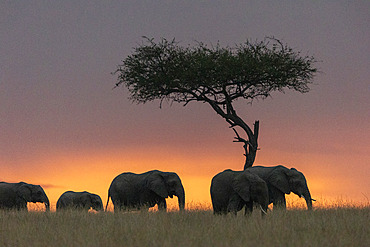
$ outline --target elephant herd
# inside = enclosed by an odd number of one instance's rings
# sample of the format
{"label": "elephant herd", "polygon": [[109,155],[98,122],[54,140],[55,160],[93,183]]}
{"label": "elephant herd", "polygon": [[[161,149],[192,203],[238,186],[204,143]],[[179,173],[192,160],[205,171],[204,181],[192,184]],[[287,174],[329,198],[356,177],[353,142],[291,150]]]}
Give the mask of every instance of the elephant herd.
{"label": "elephant herd", "polygon": [[213,209],[215,214],[224,214],[231,212],[235,214],[245,206],[245,213],[247,214],[253,211],[253,203],[259,204],[262,212],[266,213],[269,204],[273,203],[274,208],[276,207],[286,209],[286,203],[285,194],[293,193],[305,199],[308,210],[312,210],[312,198],[304,175],[294,168],[290,169],[280,165],[273,167],[254,166],[242,171],[238,171],[226,170],[213,177],[211,184],[211,196]]}
{"label": "elephant herd", "polygon": [[[213,209],[215,214],[226,214],[230,212],[235,214],[245,206],[245,214],[251,213],[255,202],[260,206],[262,213],[266,213],[269,204],[273,203],[274,207],[286,208],[285,194],[293,193],[305,199],[308,210],[312,210],[312,200],[304,175],[294,168],[289,169],[283,166],[268,167],[254,166],[242,171],[233,171],[229,169],[219,173],[212,178],[210,190]],[[185,210],[185,191],[180,178],[176,173],[153,170],[141,174],[129,173],[123,173],[114,178],[108,190],[108,198],[105,211],[111,198],[115,212],[123,210],[144,210],[157,205],[159,211],[167,211],[166,198],[176,196],[178,200],[179,210]],[[47,211],[51,210],[49,200],[41,186],[24,183],[12,183],[0,182],[0,209],[27,209],[27,202],[37,202],[44,203]],[[104,211],[103,204],[100,196],[85,191],[81,192],[66,191],[59,198],[56,205],[56,210],[60,211],[64,209],[79,209],[87,211],[91,208],[97,211]]]}

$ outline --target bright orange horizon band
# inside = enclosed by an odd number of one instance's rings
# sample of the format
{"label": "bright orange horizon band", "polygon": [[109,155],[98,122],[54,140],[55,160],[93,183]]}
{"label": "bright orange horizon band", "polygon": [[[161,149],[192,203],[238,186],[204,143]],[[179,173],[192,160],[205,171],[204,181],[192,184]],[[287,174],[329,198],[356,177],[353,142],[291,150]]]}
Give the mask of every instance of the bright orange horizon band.
{"label": "bright orange horizon band", "polygon": [[[243,156],[231,157],[225,157],[221,154],[217,157],[177,157],[173,155],[159,154],[154,150],[152,156],[144,156],[136,155],[132,149],[125,153],[112,151],[104,154],[76,155],[71,158],[65,155],[53,156],[55,158],[45,157],[29,163],[21,169],[16,169],[12,167],[2,167],[1,180],[8,182],[18,182],[23,181],[29,183],[42,185],[50,201],[52,211],[61,194],[68,190],[77,191],[87,191],[100,195],[105,206],[107,199],[108,189],[114,177],[124,172],[131,172],[140,173],[155,169],[176,172],[180,177],[185,188],[186,202],[189,207],[197,208],[200,206],[211,209],[210,186],[212,177],[225,169],[242,170]],[[312,197],[318,201],[312,205],[337,205],[338,201],[349,202],[356,205],[362,205],[367,202],[366,193],[357,189],[358,185],[344,181],[341,177],[330,177],[321,176],[322,171],[309,167],[310,161],[305,160],[305,166],[297,167],[306,177]],[[295,195],[288,195],[288,205],[292,201],[304,206],[304,200]],[[177,206],[177,198],[167,200],[169,208]],[[318,159],[310,162],[318,164]],[[108,209],[113,206],[110,200]],[[240,164],[233,167],[229,164]],[[289,168],[294,166],[285,165]]]}
{"label": "bright orange horizon band", "polygon": [[[202,210],[212,210],[211,200],[209,191],[211,182],[211,179],[207,176],[201,177],[183,176],[182,181],[185,189],[186,197],[186,209],[191,210],[201,209]],[[313,203],[314,208],[328,208],[336,206],[361,206],[368,205],[365,200],[354,200],[350,197],[346,197],[341,195],[324,195],[325,190],[321,192],[320,183],[315,183],[314,178],[309,185],[312,196],[317,201]],[[104,181],[100,186],[95,183],[96,187],[86,190],[101,196],[105,208],[107,200],[108,189],[111,182]],[[67,189],[55,187],[53,188],[44,188],[49,198],[51,206],[51,211],[55,211],[56,202],[60,195]],[[290,195],[286,195],[287,201],[287,208],[296,208],[305,209],[306,207],[305,200],[292,193]],[[167,199],[168,210],[178,210],[178,204],[177,197]],[[75,188],[75,191],[83,191],[84,186],[79,184],[78,181],[70,181],[70,183]],[[33,203],[29,203],[29,208],[33,210],[41,210],[45,207],[39,203],[35,204]],[[109,211],[113,211],[113,205],[110,198],[108,209]]]}

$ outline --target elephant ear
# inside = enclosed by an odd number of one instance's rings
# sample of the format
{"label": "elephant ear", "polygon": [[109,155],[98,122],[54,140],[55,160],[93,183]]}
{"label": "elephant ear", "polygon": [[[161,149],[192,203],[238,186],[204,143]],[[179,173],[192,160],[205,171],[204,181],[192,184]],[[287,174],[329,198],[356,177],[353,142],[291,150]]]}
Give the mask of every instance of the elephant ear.
{"label": "elephant ear", "polygon": [[32,200],[32,191],[30,187],[30,185],[26,184],[24,184],[20,186],[16,191],[17,195],[21,198],[27,202],[31,202]]}
{"label": "elephant ear", "polygon": [[160,174],[154,173],[156,174],[151,174],[148,179],[148,185],[149,189],[156,193],[158,195],[163,198],[167,198],[169,196],[168,193],[164,180],[164,179]]}
{"label": "elephant ear", "polygon": [[87,193],[85,193],[81,195],[81,201],[84,207],[89,206],[91,206],[92,202],[91,197],[91,195]]}
{"label": "elephant ear", "polygon": [[237,176],[233,179],[232,186],[234,191],[245,201],[249,201],[251,200],[250,189],[250,182],[246,176],[242,176],[246,174],[242,174]]}
{"label": "elephant ear", "polygon": [[288,178],[283,168],[276,168],[272,173],[269,178],[269,182],[275,187],[281,191],[286,194],[290,194],[290,190]]}

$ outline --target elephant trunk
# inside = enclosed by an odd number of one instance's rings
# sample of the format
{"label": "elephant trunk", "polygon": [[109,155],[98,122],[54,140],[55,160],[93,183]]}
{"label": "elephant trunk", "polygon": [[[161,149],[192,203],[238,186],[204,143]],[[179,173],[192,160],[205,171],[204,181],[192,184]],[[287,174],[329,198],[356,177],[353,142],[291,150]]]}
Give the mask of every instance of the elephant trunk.
{"label": "elephant trunk", "polygon": [[46,194],[45,193],[44,191],[41,196],[34,202],[37,202],[44,203],[46,211],[50,211],[50,203],[48,198]]}
{"label": "elephant trunk", "polygon": [[48,199],[47,197],[43,203],[45,204],[45,207],[46,211],[50,211],[50,204]]}
{"label": "elephant trunk", "polygon": [[313,198],[312,200],[309,190],[307,189],[302,195],[306,201],[307,207],[308,210],[312,210],[312,202]]}
{"label": "elephant trunk", "polygon": [[50,210],[50,206],[49,199],[46,199],[48,200],[44,202],[45,206],[45,209],[48,213]]}
{"label": "elephant trunk", "polygon": [[185,192],[183,186],[182,186],[176,190],[176,195],[178,198],[178,202],[180,211],[184,210],[185,208]]}

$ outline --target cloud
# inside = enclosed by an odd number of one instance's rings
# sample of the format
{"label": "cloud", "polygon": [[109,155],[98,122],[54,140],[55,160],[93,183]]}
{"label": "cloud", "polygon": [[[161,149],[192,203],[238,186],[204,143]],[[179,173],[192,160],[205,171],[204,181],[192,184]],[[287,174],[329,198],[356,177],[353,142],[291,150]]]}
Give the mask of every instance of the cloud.
{"label": "cloud", "polygon": [[[45,189],[45,188],[48,189],[60,189],[65,188],[65,186],[52,184],[44,184],[34,183],[30,183],[28,184],[39,185]],[[15,183],[23,182],[27,183],[29,182],[21,181],[16,181],[10,180],[12,181],[7,181],[3,180],[0,176],[0,182]]]}
{"label": "cloud", "polygon": [[65,188],[65,186],[50,184],[41,184],[39,185],[45,189],[52,189],[61,188]]}

